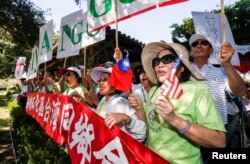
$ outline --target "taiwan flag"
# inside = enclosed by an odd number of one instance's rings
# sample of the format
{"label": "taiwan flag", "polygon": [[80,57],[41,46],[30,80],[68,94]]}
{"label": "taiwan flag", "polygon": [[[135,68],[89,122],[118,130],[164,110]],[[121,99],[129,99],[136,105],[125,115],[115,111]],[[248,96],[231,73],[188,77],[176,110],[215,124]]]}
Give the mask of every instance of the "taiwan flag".
{"label": "taiwan flag", "polygon": [[160,89],[161,90],[161,94],[164,96],[168,98],[176,98],[176,99],[180,98],[183,93],[183,91],[181,87],[178,79],[176,75],[177,68],[179,67],[180,63],[180,58],[178,58],[168,78],[165,80]]}
{"label": "taiwan flag", "polygon": [[130,90],[132,86],[132,70],[130,66],[129,58],[128,57],[129,55],[127,54],[126,56],[116,63],[113,67],[112,72],[109,79],[108,83],[113,86],[114,86],[116,90],[118,90],[122,92],[126,92]]}

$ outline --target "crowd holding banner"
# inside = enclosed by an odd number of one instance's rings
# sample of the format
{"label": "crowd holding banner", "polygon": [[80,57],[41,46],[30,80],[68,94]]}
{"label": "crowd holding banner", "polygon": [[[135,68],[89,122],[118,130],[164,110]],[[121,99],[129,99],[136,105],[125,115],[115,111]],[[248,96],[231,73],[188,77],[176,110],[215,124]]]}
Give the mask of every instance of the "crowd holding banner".
{"label": "crowd holding banner", "polygon": [[37,120],[46,133],[57,143],[61,145],[68,145],[68,152],[71,158],[72,164],[83,163],[108,163],[106,162],[115,163],[135,163],[133,164],[142,163],[169,163],[158,155],[134,139],[117,127],[115,127],[111,130],[106,127],[103,119],[97,114],[80,103],[76,103],[73,99],[67,96],[42,93],[29,93],[27,97],[26,112]]}
{"label": "crowd holding banner", "polygon": [[[161,157],[134,139],[117,127],[115,127],[111,130],[105,126],[103,118],[84,105],[75,101],[70,97],[62,95],[39,93],[27,93],[27,99],[26,112],[37,120],[46,133],[57,143],[68,147],[68,152],[71,158],[72,163],[131,163],[169,163]],[[118,0],[117,10],[115,8],[115,0],[108,1],[106,5],[101,7],[100,1],[92,0],[88,1],[89,11],[84,13],[80,10],[66,16],[61,19],[61,28],[57,52],[57,59],[78,55],[81,49],[105,39],[105,27],[117,21],[120,21],[153,9],[158,6],[163,6],[183,2],[188,0],[135,0]],[[27,79],[32,79],[38,76],[39,65],[52,59],[53,44],[53,22],[52,20],[40,28],[39,46],[35,46],[32,51],[32,55],[28,70]],[[208,37],[213,44],[219,36],[211,34],[221,33],[216,25],[221,24],[218,23],[219,15],[207,13],[202,13],[194,12],[193,15],[196,31]],[[235,65],[239,65],[239,59],[236,52],[231,62]],[[132,82],[124,81],[130,89]],[[227,23],[229,35],[232,35],[228,22]],[[19,72],[15,77],[20,78]],[[114,16],[117,11],[118,18]],[[232,36],[230,42],[234,43]],[[129,74],[132,76],[132,69]],[[200,28],[201,23],[204,28]],[[220,47],[219,44],[214,47]],[[17,70],[23,70],[23,67]],[[173,83],[173,79],[169,81]],[[203,24],[206,20],[206,25]],[[113,80],[114,84],[117,81]],[[177,95],[174,97],[180,97]]]}

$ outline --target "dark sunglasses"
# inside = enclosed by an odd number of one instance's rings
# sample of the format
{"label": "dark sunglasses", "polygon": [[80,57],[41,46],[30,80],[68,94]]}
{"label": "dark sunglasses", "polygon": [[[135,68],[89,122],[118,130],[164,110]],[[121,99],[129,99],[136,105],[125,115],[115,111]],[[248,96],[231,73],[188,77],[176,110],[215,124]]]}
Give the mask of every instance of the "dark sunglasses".
{"label": "dark sunglasses", "polygon": [[137,69],[136,72],[139,76],[140,75],[144,73],[145,73],[144,69]]}
{"label": "dark sunglasses", "polygon": [[63,75],[66,77],[72,76],[74,73],[72,72],[67,72]]}
{"label": "dark sunglasses", "polygon": [[205,46],[209,45],[209,42],[207,40],[203,40],[201,41],[196,41],[191,44],[192,47],[197,47],[195,46],[201,45]]}
{"label": "dark sunglasses", "polygon": [[177,57],[172,54],[167,54],[165,55],[161,58],[157,57],[152,60],[152,66],[155,67],[159,65],[160,63],[161,62],[165,64],[168,64],[172,62],[176,61],[176,59]]}

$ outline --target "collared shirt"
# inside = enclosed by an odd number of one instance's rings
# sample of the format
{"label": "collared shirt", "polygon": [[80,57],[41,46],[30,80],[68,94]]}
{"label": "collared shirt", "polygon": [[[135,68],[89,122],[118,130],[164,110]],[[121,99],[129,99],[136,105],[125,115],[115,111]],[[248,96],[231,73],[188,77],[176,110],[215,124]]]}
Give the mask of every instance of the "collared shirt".
{"label": "collared shirt", "polygon": [[205,77],[206,77],[206,83],[208,87],[208,88],[212,95],[216,105],[218,111],[225,125],[226,123],[227,125],[227,111],[226,100],[225,91],[229,93],[231,96],[231,90],[230,90],[227,78],[225,71],[222,67],[214,67],[214,66],[210,64],[206,64],[200,69],[195,65],[193,64],[192,66]]}

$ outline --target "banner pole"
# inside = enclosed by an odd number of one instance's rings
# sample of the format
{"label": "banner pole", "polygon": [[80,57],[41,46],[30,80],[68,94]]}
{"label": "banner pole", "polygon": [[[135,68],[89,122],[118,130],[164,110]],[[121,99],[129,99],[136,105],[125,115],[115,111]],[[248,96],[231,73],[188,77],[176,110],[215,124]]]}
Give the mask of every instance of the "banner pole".
{"label": "banner pole", "polygon": [[116,48],[119,48],[118,41],[118,4],[117,0],[115,0],[115,7],[116,21],[115,19],[116,27],[116,31],[115,38],[116,44]]}
{"label": "banner pole", "polygon": [[225,23],[225,19],[224,4],[224,0],[221,0],[221,18],[222,32],[222,43],[226,42],[226,34]]}
{"label": "banner pole", "polygon": [[84,67],[84,72],[83,79],[85,77],[86,73],[86,68],[87,70],[86,63],[86,46],[84,49],[84,65],[85,69]]}
{"label": "banner pole", "polygon": [[65,68],[67,59],[67,57],[65,57],[64,62],[63,68]]}

